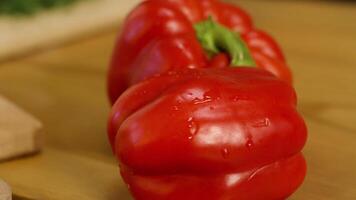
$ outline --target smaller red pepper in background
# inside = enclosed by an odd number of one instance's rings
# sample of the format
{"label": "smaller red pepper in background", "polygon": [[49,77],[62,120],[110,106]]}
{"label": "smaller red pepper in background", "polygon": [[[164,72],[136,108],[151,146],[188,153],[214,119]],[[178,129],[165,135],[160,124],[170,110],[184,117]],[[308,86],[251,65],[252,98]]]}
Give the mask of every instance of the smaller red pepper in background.
{"label": "smaller red pepper in background", "polygon": [[[281,79],[291,83],[292,81],[292,75],[286,63],[284,56],[276,42],[268,35],[262,31],[256,30],[250,17],[246,12],[236,6],[225,3],[215,0],[147,0],[134,9],[127,18],[124,24],[113,55],[112,62],[109,72],[108,85],[108,92],[112,103],[130,86],[153,75],[163,73],[173,69],[219,67],[227,67],[230,59],[228,54],[224,55],[217,52],[213,55],[208,56],[197,39],[197,34],[195,28],[197,24],[210,18],[233,31],[235,31],[236,35],[240,34],[249,48],[256,65],[258,67],[269,71]],[[214,59],[214,55],[219,55]]]}

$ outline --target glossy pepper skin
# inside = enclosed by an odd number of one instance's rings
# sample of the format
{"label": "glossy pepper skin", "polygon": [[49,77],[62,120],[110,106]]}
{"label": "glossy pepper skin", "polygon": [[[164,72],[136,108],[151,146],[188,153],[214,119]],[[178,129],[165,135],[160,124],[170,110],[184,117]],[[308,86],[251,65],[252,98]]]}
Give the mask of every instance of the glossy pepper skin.
{"label": "glossy pepper skin", "polygon": [[172,71],[153,77],[130,88],[118,99],[113,108],[109,123],[109,139],[119,161],[121,174],[136,200],[194,200],[198,199],[211,200],[284,200],[293,193],[303,181],[306,171],[306,164],[300,152],[306,142],[307,130],[303,120],[296,110],[296,94],[291,85],[277,78],[268,72],[260,69],[240,67],[240,68],[206,69],[191,69]]}
{"label": "glossy pepper skin", "polygon": [[[292,82],[292,75],[286,63],[284,56],[277,43],[267,34],[255,28],[249,15],[244,11],[236,6],[221,2],[217,0],[148,0],[143,2],[131,12],[124,24],[115,49],[113,55],[108,80],[108,92],[112,105],[116,100],[128,87],[153,75],[163,73],[170,70],[186,68],[228,67],[227,63],[228,58],[227,55],[219,54],[217,59],[209,58],[197,39],[194,25],[211,17],[217,22],[227,27],[241,36],[249,47],[253,57],[258,67],[269,71],[278,77],[290,83]],[[214,61],[214,65],[209,63]]]}

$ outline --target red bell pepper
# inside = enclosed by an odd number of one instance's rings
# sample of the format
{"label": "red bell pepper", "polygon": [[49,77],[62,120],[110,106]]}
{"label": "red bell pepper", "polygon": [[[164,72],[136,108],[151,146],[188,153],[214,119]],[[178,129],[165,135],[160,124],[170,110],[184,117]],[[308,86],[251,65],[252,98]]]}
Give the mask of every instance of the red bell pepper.
{"label": "red bell pepper", "polygon": [[235,6],[214,0],[147,0],[134,9],[127,18],[124,24],[114,52],[108,80],[108,91],[112,104],[129,86],[155,74],[159,74],[174,69],[191,68],[222,67],[228,67],[226,60],[228,55],[223,55],[224,52],[214,52],[208,56],[197,37],[197,33],[195,29],[196,24],[206,20],[210,17],[215,21],[227,27],[232,31],[235,31],[237,37],[240,34],[247,44],[258,67],[268,70],[278,77],[288,82],[292,82],[292,77],[283,55],[278,45],[272,38],[262,31],[256,30],[249,15],[241,9]]}
{"label": "red bell pepper", "polygon": [[296,95],[291,85],[277,78],[266,71],[254,68],[230,68],[219,69],[191,69],[172,71],[149,79],[133,86],[120,97],[114,106],[109,123],[109,138],[120,165],[121,174],[136,200],[238,200],[282,200],[291,195],[302,184],[306,171],[305,162],[300,152],[306,142],[306,125],[296,110]]}
{"label": "red bell pepper", "polygon": [[[235,7],[210,0],[151,0],[143,3],[132,12],[126,24],[114,57],[109,84],[113,102],[128,86],[135,84],[119,97],[114,105],[110,117],[108,127],[109,140],[120,165],[120,172],[136,200],[194,200],[198,199],[211,200],[282,200],[291,195],[302,184],[306,171],[306,164],[301,152],[306,141],[307,131],[304,121],[296,110],[296,94],[290,82],[290,72],[285,63],[285,58],[272,38],[262,32],[253,29],[248,15]],[[241,31],[241,38],[233,31]]]}

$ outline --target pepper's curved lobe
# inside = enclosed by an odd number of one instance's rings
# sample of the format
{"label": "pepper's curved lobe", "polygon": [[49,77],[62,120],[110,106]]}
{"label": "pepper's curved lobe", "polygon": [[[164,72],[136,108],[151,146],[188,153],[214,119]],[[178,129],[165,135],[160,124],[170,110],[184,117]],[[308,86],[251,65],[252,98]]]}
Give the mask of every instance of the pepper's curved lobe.
{"label": "pepper's curved lobe", "polygon": [[[226,199],[272,200],[285,198],[294,192],[304,179],[306,169],[304,160],[300,153],[306,141],[307,131],[303,120],[296,110],[296,94],[291,86],[265,71],[252,68],[228,68],[224,69],[197,69],[173,71],[152,78],[135,85],[121,96],[114,106],[109,123],[110,127],[109,136],[115,153],[120,163],[121,173],[136,199],[180,199],[184,196],[188,199],[195,199],[199,195],[209,200]],[[210,195],[204,196],[207,190]]]}

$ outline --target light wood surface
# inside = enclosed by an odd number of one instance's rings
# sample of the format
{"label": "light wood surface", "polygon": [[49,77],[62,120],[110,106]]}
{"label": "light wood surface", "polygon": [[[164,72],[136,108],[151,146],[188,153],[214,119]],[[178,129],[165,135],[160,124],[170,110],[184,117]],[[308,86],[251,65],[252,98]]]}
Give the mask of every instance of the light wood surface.
{"label": "light wood surface", "polygon": [[[0,176],[10,184],[18,198],[60,200],[94,199],[123,200],[130,199],[125,187],[118,175],[118,169],[109,149],[106,138],[106,120],[109,108],[105,92],[105,79],[108,61],[116,35],[114,30],[103,35],[40,54],[10,62],[2,63],[0,67],[0,92],[28,110],[44,122],[47,134],[47,145],[45,151],[40,155],[0,164]],[[313,1],[262,1],[240,0],[240,4],[252,14],[258,26],[271,32],[282,45],[295,76],[295,85],[299,95],[299,109],[306,119],[309,129],[309,140],[304,152],[309,166],[308,175],[304,184],[290,200],[347,200],[356,199],[356,115],[356,86],[355,82],[356,66],[356,5],[345,3]]]}
{"label": "light wood surface", "polygon": [[120,23],[126,15],[140,0],[132,0],[128,1],[116,0],[91,0],[87,1],[83,1],[67,7],[41,12],[33,16],[21,17],[16,17],[0,16],[0,60],[4,60],[31,52],[45,49],[68,41],[72,41],[80,37],[89,36],[107,30],[111,27]]}

